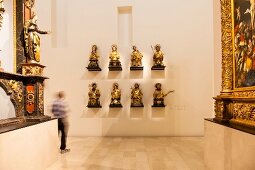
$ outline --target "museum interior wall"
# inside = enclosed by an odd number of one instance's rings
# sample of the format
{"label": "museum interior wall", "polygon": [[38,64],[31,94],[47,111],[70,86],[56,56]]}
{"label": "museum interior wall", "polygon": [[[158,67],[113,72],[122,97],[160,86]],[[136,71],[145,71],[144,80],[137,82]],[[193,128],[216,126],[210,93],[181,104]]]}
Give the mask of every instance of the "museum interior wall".
{"label": "museum interior wall", "polygon": [[222,57],[221,38],[221,6],[220,1],[216,0],[213,0],[213,29],[214,41],[213,39],[214,45],[214,96],[217,96],[222,89],[221,85],[222,79],[222,69],[221,71],[222,64],[221,66],[222,61]]}
{"label": "museum interior wall", "polygon": [[[215,87],[219,87],[215,81],[214,67],[217,62],[214,58],[214,48],[215,40],[213,36],[213,1],[193,0],[192,5],[184,1],[146,1],[142,0],[136,1],[93,0],[79,1],[55,0],[57,1],[43,0],[36,3],[39,27],[44,30],[50,29],[53,33],[41,37],[42,47],[41,56],[41,64],[47,65],[44,74],[51,78],[45,84],[45,112],[50,114],[50,106],[56,92],[60,90],[65,91],[70,109],[70,136],[77,136],[202,136],[204,130],[203,119],[207,117],[213,117],[213,98]],[[166,108],[152,108],[152,97],[155,82],[162,83],[164,91],[175,90],[175,92],[166,97]],[[101,92],[102,109],[92,109],[86,107],[88,100],[88,85],[96,81]],[[161,44],[165,57],[164,62],[166,66],[165,71],[152,71],[152,54],[151,45]],[[130,108],[130,88],[135,82],[140,83],[144,96],[144,108]],[[143,61],[144,71],[129,71],[131,47],[134,43],[144,55]],[[123,68],[122,72],[109,72],[108,67],[109,60],[108,58],[112,44],[117,44]],[[98,45],[100,57],[101,72],[88,72],[87,67],[92,44]],[[123,108],[109,108],[111,87],[114,82],[119,83],[122,93],[122,100]]]}
{"label": "museum interior wall", "polygon": [[13,1],[11,0],[9,0],[5,2],[5,7],[4,5],[5,11],[3,15],[4,21],[2,24],[2,27],[0,33],[1,40],[0,43],[0,55],[2,67],[5,68],[5,71],[12,72],[13,72],[14,62],[14,44],[13,25]]}

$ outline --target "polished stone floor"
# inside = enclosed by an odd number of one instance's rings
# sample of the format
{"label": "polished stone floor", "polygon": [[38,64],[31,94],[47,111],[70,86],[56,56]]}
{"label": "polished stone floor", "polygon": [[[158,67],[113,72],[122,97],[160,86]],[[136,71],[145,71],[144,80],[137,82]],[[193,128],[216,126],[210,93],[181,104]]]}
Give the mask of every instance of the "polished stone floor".
{"label": "polished stone floor", "polygon": [[129,137],[106,137],[102,138],[98,137],[87,137],[85,138],[68,138],[68,146],[71,150],[71,152],[59,155],[58,161],[48,168],[48,170],[120,170],[201,170],[205,169],[203,154],[203,137]]}

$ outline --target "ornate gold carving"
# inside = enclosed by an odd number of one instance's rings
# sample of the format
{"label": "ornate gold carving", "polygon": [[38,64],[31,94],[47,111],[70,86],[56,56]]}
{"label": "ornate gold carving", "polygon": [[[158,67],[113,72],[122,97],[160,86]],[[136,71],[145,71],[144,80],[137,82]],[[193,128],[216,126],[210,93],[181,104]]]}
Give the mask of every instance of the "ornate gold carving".
{"label": "ornate gold carving", "polygon": [[216,99],[215,104],[214,110],[215,112],[215,117],[219,119],[223,119],[224,107],[224,102],[222,101],[217,101]]}
{"label": "ornate gold carving", "polygon": [[39,95],[38,100],[39,98],[39,104],[38,102],[39,106],[39,111],[40,113],[44,113],[44,88],[43,84],[40,83],[39,86]]}
{"label": "ornate gold carving", "polygon": [[23,66],[22,69],[22,74],[25,75],[33,75],[42,76],[43,74],[43,68],[38,66]]}
{"label": "ornate gold carving", "polygon": [[23,92],[22,83],[17,81],[11,80],[10,79],[9,84],[11,88],[14,92],[17,97],[17,100],[20,104],[23,100]]}
{"label": "ornate gold carving", "polygon": [[35,99],[34,92],[32,91],[27,91],[27,104],[31,105],[34,104]]}
{"label": "ornate gold carving", "polygon": [[16,114],[16,117],[20,117],[23,116],[24,111],[23,98],[23,83],[18,81],[12,80],[10,80],[0,79],[0,85],[5,91],[7,95],[9,95],[11,100],[14,105],[15,110]]}
{"label": "ornate gold carving", "polygon": [[4,4],[4,0],[0,0],[0,29],[1,29],[3,21],[3,16],[2,16],[5,11],[4,6],[3,2]]}
{"label": "ornate gold carving", "polygon": [[233,93],[234,97],[247,98],[254,98],[255,96],[255,91],[238,91]]}
{"label": "ornate gold carving", "polygon": [[232,34],[232,17],[231,4],[231,0],[221,0],[221,9],[222,17],[221,15],[222,35],[222,93],[231,93],[231,91],[233,88],[233,53]]}
{"label": "ornate gold carving", "polygon": [[231,122],[234,122],[238,124],[244,124],[250,126],[255,127],[254,120],[255,122],[255,103],[234,103],[233,106],[233,120],[232,118]]}

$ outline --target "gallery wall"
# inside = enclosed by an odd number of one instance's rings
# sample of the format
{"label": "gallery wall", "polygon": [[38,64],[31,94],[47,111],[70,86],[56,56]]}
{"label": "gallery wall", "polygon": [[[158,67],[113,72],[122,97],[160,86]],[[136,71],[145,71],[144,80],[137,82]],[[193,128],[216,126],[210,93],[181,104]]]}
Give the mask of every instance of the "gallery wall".
{"label": "gallery wall", "polygon": [[[66,97],[70,110],[70,136],[202,136],[204,131],[203,118],[213,117],[213,97],[215,88],[214,81],[214,70],[215,62],[214,58],[213,17],[213,1],[196,0],[188,1],[126,0],[122,1],[110,0],[75,0],[71,1],[63,0],[42,0],[37,2],[36,6],[39,19],[38,24],[42,30],[52,30],[51,35],[41,35],[42,50],[41,55],[41,64],[46,65],[44,74],[50,78],[45,84],[45,112],[50,115],[50,107],[56,92],[62,90],[66,92]],[[175,90],[175,92],[166,97],[167,108],[151,108],[152,97],[155,82],[162,82],[164,91]],[[152,59],[151,45],[161,44],[165,57],[166,71],[151,71]],[[102,109],[92,109],[86,108],[88,97],[88,85],[93,82],[97,82],[102,95],[101,97]],[[119,47],[123,68],[123,72],[108,72],[108,57],[111,49],[111,45],[116,43]],[[144,55],[143,63],[144,71],[133,72],[129,71],[131,47],[134,43]],[[136,82],[140,83],[144,94],[144,108],[130,108],[130,88]],[[97,44],[99,48],[101,72],[88,72],[86,68],[92,44]],[[109,109],[111,87],[114,82],[118,82],[122,91],[122,109]],[[133,9],[126,15],[122,15],[119,9],[124,7]]]}
{"label": "gallery wall", "polygon": [[4,5],[5,11],[3,15],[3,21],[2,28],[0,28],[0,35],[1,39],[0,44],[0,59],[2,62],[2,69],[3,67],[5,71],[11,72],[15,71],[13,70],[14,64],[14,52],[13,25],[13,1],[11,0],[7,0],[9,1],[4,1]]}

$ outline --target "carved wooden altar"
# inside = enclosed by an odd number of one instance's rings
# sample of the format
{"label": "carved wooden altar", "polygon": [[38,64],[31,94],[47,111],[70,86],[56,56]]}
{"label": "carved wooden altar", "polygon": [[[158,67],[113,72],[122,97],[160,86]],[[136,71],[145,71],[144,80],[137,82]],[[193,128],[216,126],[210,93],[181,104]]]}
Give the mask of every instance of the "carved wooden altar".
{"label": "carved wooden altar", "polygon": [[230,0],[221,0],[221,16],[222,38],[222,90],[220,96],[214,97],[215,101],[215,116],[214,120],[218,121],[229,122],[232,124],[253,128],[255,128],[255,86],[250,87],[238,88],[235,85],[235,75],[234,47],[235,49],[234,42],[234,19],[234,1]]}
{"label": "carved wooden altar", "polygon": [[11,124],[16,123],[27,121],[40,121],[49,119],[50,117],[44,115],[44,80],[48,78],[47,77],[39,76],[29,76],[25,75],[15,74],[4,72],[0,72],[0,87],[3,88],[7,95],[10,96],[10,99],[14,105],[16,117],[6,120],[0,120],[0,127],[3,126]]}

